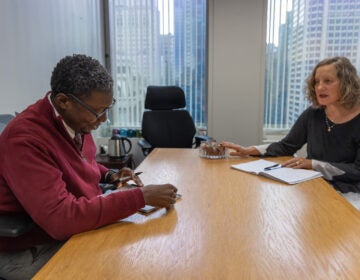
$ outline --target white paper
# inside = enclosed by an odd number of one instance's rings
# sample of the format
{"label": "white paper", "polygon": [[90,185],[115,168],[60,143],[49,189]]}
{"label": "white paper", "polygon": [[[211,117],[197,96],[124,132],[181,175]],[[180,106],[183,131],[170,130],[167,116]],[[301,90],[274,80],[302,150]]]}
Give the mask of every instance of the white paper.
{"label": "white paper", "polygon": [[294,184],[302,182],[308,180],[320,177],[322,176],[321,173],[313,170],[303,169],[296,169],[284,167],[274,169],[267,171],[263,169],[277,163],[269,161],[261,159],[259,160],[251,161],[251,162],[233,165],[231,167],[239,170],[263,176],[289,184]]}
{"label": "white paper", "polygon": [[260,160],[250,161],[252,162],[243,163],[235,165],[232,165],[233,168],[247,172],[257,174],[264,171],[264,168],[271,166],[277,163],[261,159]]}

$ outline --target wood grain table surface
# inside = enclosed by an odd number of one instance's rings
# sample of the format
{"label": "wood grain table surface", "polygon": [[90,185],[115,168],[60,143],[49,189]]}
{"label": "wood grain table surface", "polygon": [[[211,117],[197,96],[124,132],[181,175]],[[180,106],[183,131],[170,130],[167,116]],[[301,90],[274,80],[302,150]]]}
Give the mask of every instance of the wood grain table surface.
{"label": "wood grain table surface", "polygon": [[[233,164],[254,160],[254,158],[231,158],[215,160],[200,158],[196,149],[155,149],[141,164],[136,170],[143,171],[141,178],[145,184],[162,183],[173,183],[183,197],[170,209],[161,209],[150,215],[135,214],[114,224],[73,236],[37,274],[33,279],[257,279],[360,279],[360,213],[321,178],[314,179],[295,185],[287,185],[263,177],[250,174],[229,168]],[[270,161],[283,162],[287,158],[271,158]]]}

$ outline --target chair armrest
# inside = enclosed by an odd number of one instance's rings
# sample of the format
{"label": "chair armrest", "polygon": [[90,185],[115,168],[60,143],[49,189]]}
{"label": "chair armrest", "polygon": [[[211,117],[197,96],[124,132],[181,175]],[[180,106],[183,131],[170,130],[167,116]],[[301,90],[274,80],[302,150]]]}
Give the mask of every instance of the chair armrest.
{"label": "chair armrest", "polygon": [[146,140],[144,139],[140,139],[138,142],[138,144],[141,148],[145,156],[146,156],[151,152],[153,148],[151,144]]}
{"label": "chair armrest", "polygon": [[0,236],[3,237],[16,237],[21,235],[31,230],[35,225],[35,224],[29,216],[21,215],[0,215]]}
{"label": "chair armrest", "polygon": [[199,147],[202,141],[208,141],[215,140],[212,137],[204,135],[196,135],[194,136],[195,140],[195,148]]}
{"label": "chair armrest", "polygon": [[152,147],[150,143],[148,141],[144,139],[140,139],[138,142],[138,145],[143,149],[151,149]]}

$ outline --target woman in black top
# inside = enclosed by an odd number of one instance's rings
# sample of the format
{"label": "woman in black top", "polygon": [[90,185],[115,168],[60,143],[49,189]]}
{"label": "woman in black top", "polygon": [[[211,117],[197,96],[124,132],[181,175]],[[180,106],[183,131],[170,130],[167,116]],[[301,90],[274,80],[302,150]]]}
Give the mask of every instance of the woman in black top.
{"label": "woman in black top", "polygon": [[319,170],[327,180],[340,192],[360,192],[360,79],[355,68],[346,57],[336,57],[323,60],[317,64],[312,73],[307,80],[307,96],[312,105],[302,113],[286,137],[280,141],[267,145],[245,147],[229,142],[222,142],[222,146],[236,150],[229,155],[244,156],[286,156],[293,155],[307,142],[307,158],[294,157],[282,165],[287,167]]}

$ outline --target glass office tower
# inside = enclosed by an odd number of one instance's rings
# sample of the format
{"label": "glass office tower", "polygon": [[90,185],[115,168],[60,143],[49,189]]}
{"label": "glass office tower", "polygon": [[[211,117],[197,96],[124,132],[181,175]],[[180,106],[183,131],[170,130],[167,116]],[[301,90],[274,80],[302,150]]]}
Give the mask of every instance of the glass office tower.
{"label": "glass office tower", "polygon": [[[291,9],[286,10],[285,20],[278,26],[278,40],[267,44],[266,61],[265,102],[264,126],[265,134],[277,133],[276,131],[289,129],[296,119],[309,105],[304,94],[305,80],[318,62],[324,58],[340,55],[348,57],[360,71],[360,1],[350,0],[293,0],[290,5]],[[275,13],[280,9],[271,9]]]}
{"label": "glass office tower", "polygon": [[115,97],[119,101],[115,104],[112,116],[112,126],[137,128],[141,127],[142,116],[144,109],[144,101],[147,85],[176,85],[182,88],[186,95],[187,108],[198,127],[206,127],[207,102],[205,89],[206,61],[206,0],[139,0],[135,1],[125,0],[113,0],[110,11],[111,25],[110,24],[112,74],[115,82],[114,91]]}

